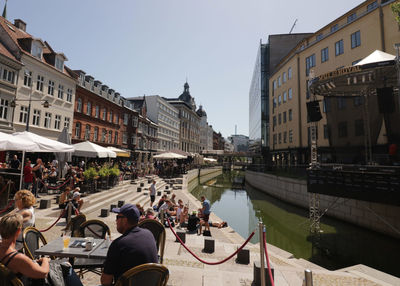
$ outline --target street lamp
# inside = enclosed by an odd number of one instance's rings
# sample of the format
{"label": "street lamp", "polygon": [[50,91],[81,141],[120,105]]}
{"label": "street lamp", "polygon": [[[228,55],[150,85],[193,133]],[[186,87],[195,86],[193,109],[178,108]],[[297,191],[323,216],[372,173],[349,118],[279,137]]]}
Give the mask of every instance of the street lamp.
{"label": "street lamp", "polygon": [[[31,95],[32,97],[32,91],[33,83],[32,81],[30,85],[31,89],[29,96],[29,100],[19,99],[14,99],[10,104],[11,107],[14,108],[16,107],[16,102],[23,101],[29,101],[28,109],[27,113],[26,130],[27,131],[29,131],[30,113],[31,109],[31,102],[34,101],[44,102],[42,104],[44,108],[49,108],[50,105],[48,101],[47,100],[37,99],[38,100],[34,99],[32,100]],[[26,71],[24,74],[28,76],[30,76],[29,75]]]}
{"label": "street lamp", "polygon": [[394,48],[395,48],[397,52],[396,59],[396,63],[398,74],[397,78],[398,80],[398,91],[399,109],[399,113],[400,111],[400,43],[396,43],[395,45],[394,43]]}

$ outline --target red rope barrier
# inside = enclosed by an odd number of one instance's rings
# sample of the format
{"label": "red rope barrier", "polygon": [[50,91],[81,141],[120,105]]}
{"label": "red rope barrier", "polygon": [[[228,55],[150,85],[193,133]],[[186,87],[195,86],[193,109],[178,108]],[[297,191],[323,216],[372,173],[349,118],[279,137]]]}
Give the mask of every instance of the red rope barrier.
{"label": "red rope barrier", "polygon": [[269,258],[267,248],[266,238],[266,234],[264,230],[263,235],[263,240],[265,253],[267,264],[268,270],[270,281],[272,286],[274,286],[274,282],[272,274],[271,269],[269,262]]}
{"label": "red rope barrier", "polygon": [[42,230],[38,230],[41,232],[45,232],[52,228],[64,215],[66,211],[66,209],[63,210],[63,211],[57,219],[51,226],[46,229]]}
{"label": "red rope barrier", "polygon": [[7,206],[2,210],[1,209],[0,214],[4,213],[5,212],[11,207],[14,202],[14,200],[11,200]]}
{"label": "red rope barrier", "polygon": [[[66,184],[71,180],[69,179],[65,181],[65,182],[58,186],[54,187],[47,185],[48,190],[49,189],[54,189],[52,190],[57,189],[58,189],[65,185]],[[43,181],[42,182],[43,184]]]}
{"label": "red rope barrier", "polygon": [[232,254],[223,260],[218,262],[209,262],[205,261],[200,258],[188,248],[176,234],[172,227],[168,218],[167,219],[168,223],[171,230],[175,236],[179,241],[184,248],[194,257],[199,261],[205,264],[210,265],[218,265],[223,263],[229,260],[230,259],[235,255],[242,249],[245,247],[245,246],[255,234],[255,231],[253,231],[243,245]]}

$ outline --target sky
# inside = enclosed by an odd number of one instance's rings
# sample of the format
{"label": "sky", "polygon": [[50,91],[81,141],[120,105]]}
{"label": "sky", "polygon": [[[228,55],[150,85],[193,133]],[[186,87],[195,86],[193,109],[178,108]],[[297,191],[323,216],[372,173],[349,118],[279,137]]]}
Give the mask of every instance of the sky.
{"label": "sky", "polygon": [[[83,70],[125,97],[130,97],[155,94],[169,98],[177,98],[183,91],[183,86],[187,78],[191,94],[195,99],[197,106],[201,104],[207,113],[209,124],[225,137],[235,134],[235,124],[237,128],[237,134],[249,135],[249,90],[260,40],[266,44],[269,35],[288,33],[296,19],[298,19],[292,33],[302,33],[315,32],[362,2],[361,0],[294,0],[278,1],[256,0],[66,0],[9,0],[7,6],[7,19],[12,22],[16,19],[21,19],[27,23],[27,32],[34,36],[48,42],[55,51],[64,53],[68,59],[66,65],[71,68]],[[0,0],[1,10],[4,6],[5,0]]]}

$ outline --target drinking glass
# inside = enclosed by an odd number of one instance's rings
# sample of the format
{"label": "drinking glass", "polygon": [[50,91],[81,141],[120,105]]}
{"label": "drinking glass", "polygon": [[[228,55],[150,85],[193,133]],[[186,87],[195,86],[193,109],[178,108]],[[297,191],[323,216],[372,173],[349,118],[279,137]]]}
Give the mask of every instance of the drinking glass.
{"label": "drinking glass", "polygon": [[63,236],[63,245],[64,249],[68,248],[70,242],[71,234],[70,232],[65,232]]}

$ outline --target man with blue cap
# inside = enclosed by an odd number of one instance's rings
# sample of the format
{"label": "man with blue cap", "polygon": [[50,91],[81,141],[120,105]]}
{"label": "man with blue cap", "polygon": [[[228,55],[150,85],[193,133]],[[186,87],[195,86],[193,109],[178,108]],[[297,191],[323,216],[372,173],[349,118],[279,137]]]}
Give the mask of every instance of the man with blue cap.
{"label": "man with blue cap", "polygon": [[112,212],[117,213],[116,219],[117,229],[122,235],[112,242],[109,248],[101,277],[101,285],[113,285],[120,276],[126,271],[136,266],[147,263],[158,263],[158,259],[156,243],[153,235],[149,230],[141,228],[137,226],[140,217],[140,213],[136,206],[131,204],[127,204],[119,208],[112,209]]}

